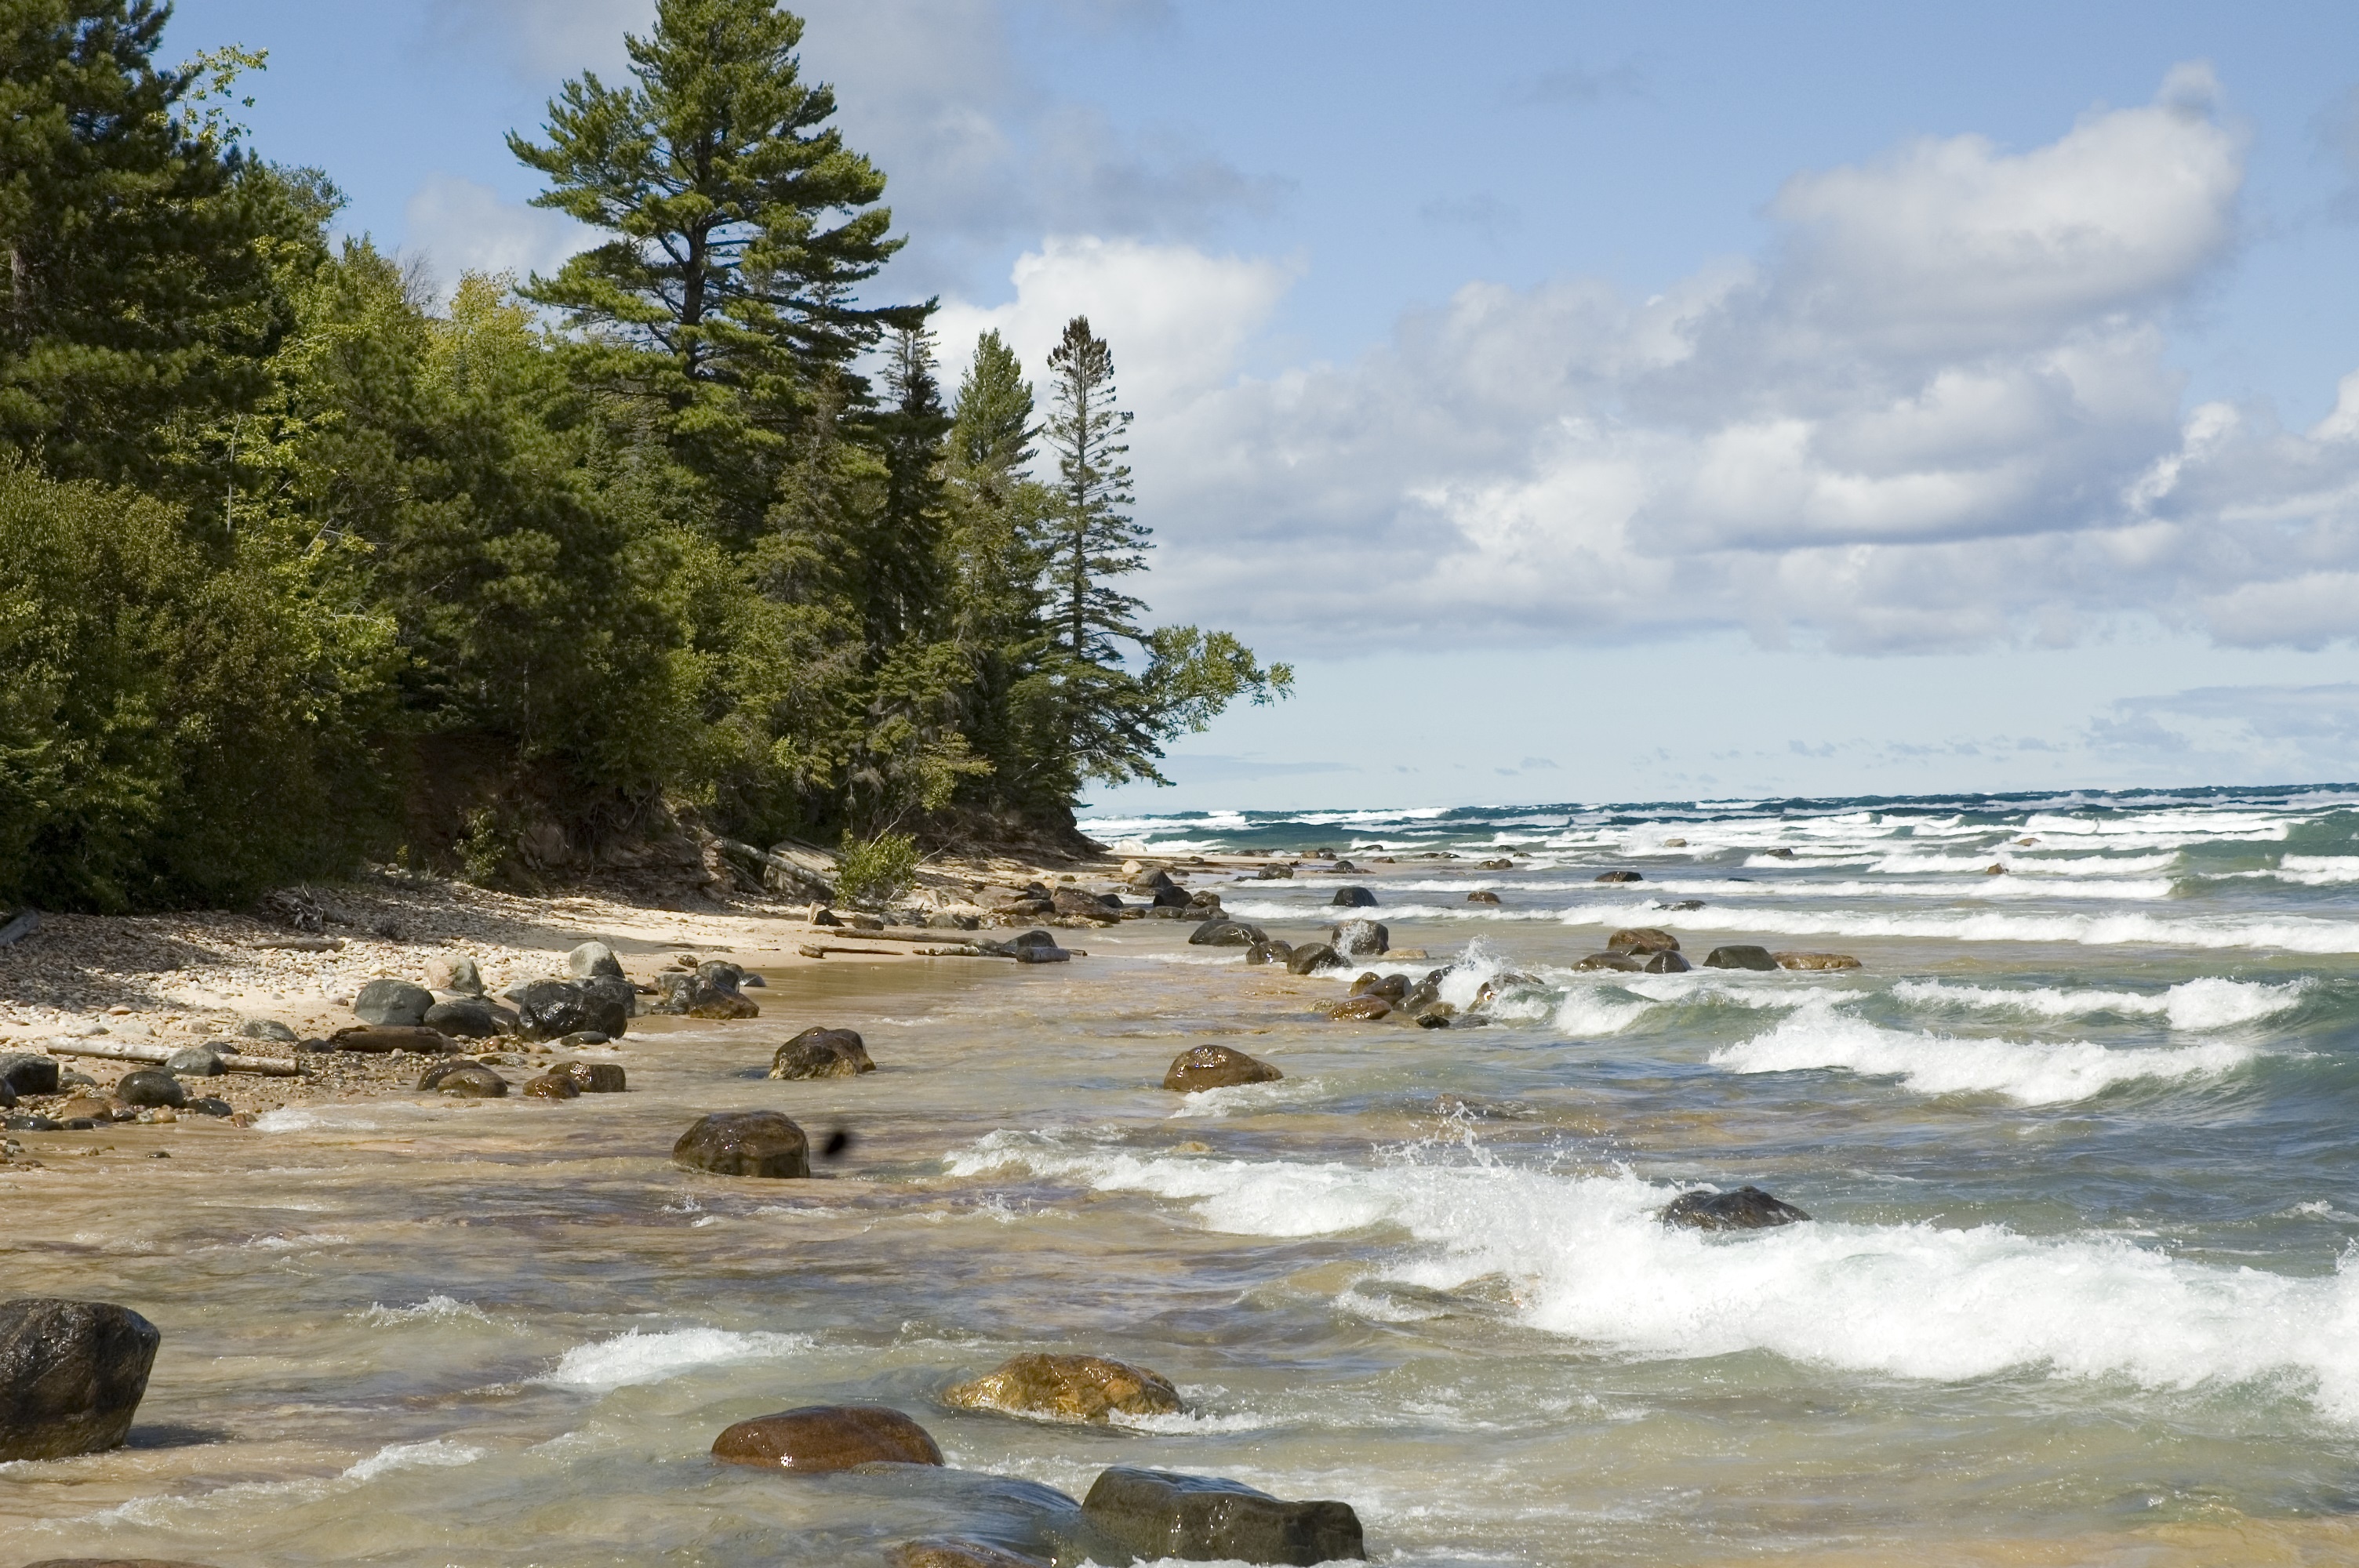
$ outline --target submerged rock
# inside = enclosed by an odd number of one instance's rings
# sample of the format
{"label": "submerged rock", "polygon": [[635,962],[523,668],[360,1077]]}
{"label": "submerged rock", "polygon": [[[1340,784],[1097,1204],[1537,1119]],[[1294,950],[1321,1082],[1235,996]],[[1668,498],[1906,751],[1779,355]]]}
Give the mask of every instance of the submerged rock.
{"label": "submerged rock", "polygon": [[49,1298],[26,1298],[0,1303],[0,1461],[54,1459],[112,1449],[125,1441],[144,1391],[160,1338],[159,1331],[139,1314],[113,1303]]}
{"label": "submerged rock", "polygon": [[719,1174],[775,1179],[802,1178],[810,1176],[809,1141],[799,1126],[783,1114],[768,1111],[710,1113],[697,1122],[675,1142],[672,1158],[678,1164]]}
{"label": "submerged rock", "polygon": [[1624,972],[1642,972],[1646,966],[1642,960],[1626,952],[1610,951],[1583,957],[1572,967],[1577,970],[1586,971],[1607,970]]}
{"label": "submerged rock", "polygon": [[1635,883],[1644,881],[1643,874],[1635,871],[1619,870],[1599,874],[1593,881],[1603,883]]}
{"label": "submerged rock", "polygon": [[1767,949],[1756,945],[1732,945],[1716,947],[1704,958],[1704,967],[1716,968],[1774,971],[1780,966]]}
{"label": "submerged rock", "polygon": [[1345,960],[1333,946],[1326,944],[1310,944],[1292,948],[1286,961],[1288,972],[1300,976],[1313,975],[1335,968],[1346,967]]}
{"label": "submerged rock", "polygon": [[1779,951],[1770,956],[1781,969],[1802,971],[1828,971],[1859,969],[1863,967],[1860,960],[1850,955],[1825,952]]}
{"label": "submerged rock", "polygon": [[1774,1227],[1810,1219],[1810,1215],[1750,1184],[1730,1192],[1708,1194],[1700,1190],[1682,1195],[1658,1212],[1658,1217],[1667,1224],[1712,1230],[1728,1230]]}
{"label": "submerged rock", "polygon": [[516,1004],[521,1033],[531,1040],[552,1040],[590,1029],[615,1037],[626,1032],[633,997],[629,984],[608,976],[583,980],[540,979],[514,989],[508,995]]}
{"label": "submerged rock", "polygon": [[767,1076],[774,1079],[809,1079],[847,1077],[875,1070],[861,1035],[853,1030],[812,1027],[778,1046]]}
{"label": "submerged rock", "polygon": [[1498,893],[1486,890],[1478,890],[1468,892],[1465,902],[1469,903],[1497,906],[1501,904],[1502,901]]}
{"label": "submerged rock", "polygon": [[400,1027],[419,1026],[424,1022],[426,1013],[436,1002],[431,992],[415,983],[393,979],[377,979],[370,980],[360,989],[353,1006],[353,1014],[364,1024]]}
{"label": "submerged rock", "polygon": [[709,960],[691,973],[668,972],[657,978],[661,998],[649,1009],[652,1012],[712,1020],[733,1020],[759,1016],[758,1005],[741,992],[742,972],[734,964]]}
{"label": "submerged rock", "polygon": [[1144,1416],[1178,1413],[1182,1408],[1174,1386],[1160,1374],[1120,1361],[1093,1356],[1037,1353],[1014,1357],[984,1377],[951,1387],[942,1397],[953,1406],[1049,1419],[1104,1422],[1116,1414]]}
{"label": "submerged rock", "polygon": [[1116,1465],[1101,1473],[1082,1503],[1086,1520],[1142,1559],[1229,1560],[1258,1564],[1316,1564],[1335,1560],[1365,1560],[1362,1529],[1352,1507],[1338,1501],[1287,1502],[1233,1480]]}
{"label": "submerged rock", "polygon": [[1333,907],[1375,907],[1379,901],[1371,890],[1360,886],[1347,885],[1336,888],[1329,903]]}
{"label": "submerged rock", "polygon": [[472,1098],[505,1098],[510,1087],[506,1079],[490,1066],[462,1058],[429,1066],[418,1079],[417,1089]]}
{"label": "submerged rock", "polygon": [[561,1075],[570,1078],[582,1093],[619,1093],[626,1091],[626,1073],[619,1063],[568,1061],[554,1065],[548,1071],[552,1075]]}
{"label": "submerged rock", "polygon": [[1651,955],[1643,967],[1647,973],[1682,973],[1690,971],[1692,965],[1678,951],[1664,951]]}
{"label": "submerged rock", "polygon": [[714,1440],[711,1453],[722,1462],[780,1469],[798,1474],[825,1474],[873,1463],[898,1463],[940,1466],[944,1462],[940,1449],[920,1425],[900,1411],[879,1405],[806,1406],[732,1424]]}
{"label": "submerged rock", "polygon": [[1290,960],[1294,949],[1289,944],[1274,939],[1255,944],[1245,954],[1245,962],[1249,965],[1265,965],[1274,963],[1283,966]]}
{"label": "submerged rock", "polygon": [[1020,1554],[995,1546],[959,1537],[937,1537],[905,1542],[896,1548],[892,1560],[893,1568],[1054,1568],[1047,1560]]}
{"label": "submerged rock", "polygon": [[1165,1089],[1186,1093],[1227,1087],[1281,1080],[1284,1076],[1276,1066],[1225,1045],[1207,1044],[1190,1049],[1174,1059],[1162,1083]]}
{"label": "submerged rock", "polygon": [[1190,945],[1246,947],[1268,942],[1267,935],[1258,926],[1225,918],[1212,918],[1199,925],[1189,938]]}
{"label": "submerged rock", "polygon": [[1357,919],[1341,924],[1331,932],[1331,940],[1336,950],[1347,957],[1381,956],[1389,949],[1389,931],[1386,925],[1367,919]]}
{"label": "submerged rock", "polygon": [[564,1100],[578,1098],[583,1090],[570,1076],[554,1071],[546,1071],[524,1082],[519,1091],[524,1097],[545,1099]]}
{"label": "submerged rock", "polygon": [[1371,993],[1351,997],[1339,1000],[1319,1002],[1313,1010],[1332,1020],[1343,1021],[1375,1021],[1388,1016],[1393,1010],[1391,1002],[1384,997]]}
{"label": "submerged rock", "polygon": [[1348,994],[1353,997],[1374,995],[1392,1003],[1401,1002],[1409,994],[1410,985],[1407,976],[1401,975],[1380,977],[1371,971],[1359,976],[1352,984]]}

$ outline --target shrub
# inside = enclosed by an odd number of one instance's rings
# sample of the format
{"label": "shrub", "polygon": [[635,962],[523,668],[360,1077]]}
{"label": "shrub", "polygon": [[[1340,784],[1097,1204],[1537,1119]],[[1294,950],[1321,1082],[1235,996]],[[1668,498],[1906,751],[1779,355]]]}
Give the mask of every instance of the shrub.
{"label": "shrub", "polygon": [[847,832],[842,840],[837,882],[837,897],[853,907],[880,908],[907,890],[914,881],[919,860],[916,839],[909,834],[886,832],[863,840]]}

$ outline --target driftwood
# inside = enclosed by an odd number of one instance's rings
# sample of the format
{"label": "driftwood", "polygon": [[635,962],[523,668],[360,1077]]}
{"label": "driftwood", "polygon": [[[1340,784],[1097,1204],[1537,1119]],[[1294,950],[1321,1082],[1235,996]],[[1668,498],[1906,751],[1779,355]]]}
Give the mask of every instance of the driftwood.
{"label": "driftwood", "polygon": [[262,950],[286,950],[316,953],[339,951],[344,945],[342,939],[316,936],[299,937],[259,941],[250,944],[253,948]]}
{"label": "driftwood", "polygon": [[41,930],[41,917],[38,910],[27,908],[19,912],[0,925],[0,947],[10,946]]}
{"label": "driftwood", "polygon": [[[178,1050],[191,1048],[125,1042],[54,1039],[43,1043],[41,1049],[49,1054],[102,1058],[149,1064],[163,1064]],[[302,1071],[298,1064],[288,1060],[220,1053],[220,1058],[228,1071],[274,1076],[299,1076]]]}
{"label": "driftwood", "polygon": [[818,867],[832,863],[832,858],[816,849],[803,850],[797,857],[780,851],[800,848],[785,844],[770,851],[734,839],[720,838],[716,841],[723,853],[756,871],[764,886],[772,891],[827,900],[835,894],[831,878]]}

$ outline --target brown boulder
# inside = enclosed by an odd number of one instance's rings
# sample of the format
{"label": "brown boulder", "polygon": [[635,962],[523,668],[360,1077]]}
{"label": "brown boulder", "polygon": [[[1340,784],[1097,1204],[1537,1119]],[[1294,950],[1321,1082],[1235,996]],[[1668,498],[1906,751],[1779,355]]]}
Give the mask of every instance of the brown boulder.
{"label": "brown boulder", "polygon": [[853,1030],[815,1027],[808,1029],[777,1047],[768,1076],[775,1079],[814,1079],[853,1076],[875,1070],[861,1035]]}
{"label": "brown boulder", "polygon": [[1208,1044],[1193,1048],[1174,1059],[1162,1083],[1165,1089],[1187,1093],[1219,1087],[1280,1080],[1284,1075],[1275,1066],[1224,1045]]}
{"label": "brown boulder", "polygon": [[0,1303],[0,1461],[55,1459],[112,1449],[123,1444],[144,1392],[160,1339],[160,1332],[139,1314],[113,1303],[50,1298],[26,1298]]}
{"label": "brown boulder", "polygon": [[1851,955],[1820,952],[1794,951],[1773,952],[1771,957],[1780,968],[1790,970],[1819,971],[1856,969],[1863,967],[1860,960]]}
{"label": "brown boulder", "polygon": [[569,1076],[551,1070],[528,1079],[521,1086],[519,1093],[527,1098],[558,1100],[571,1099],[581,1097],[582,1089]]}
{"label": "brown boulder", "polygon": [[1332,1002],[1321,1002],[1315,1010],[1333,1021],[1372,1021],[1383,1019],[1390,1014],[1393,1005],[1387,999],[1371,992]]}
{"label": "brown boulder", "polygon": [[582,1093],[618,1093],[626,1091],[626,1073],[621,1064],[600,1062],[566,1061],[552,1065],[549,1070],[549,1075],[567,1076]]}
{"label": "brown boulder", "polygon": [[1635,883],[1644,881],[1643,874],[1635,871],[1620,870],[1599,874],[1593,881],[1603,883]]}
{"label": "brown boulder", "polygon": [[1704,968],[1768,971],[1777,968],[1777,963],[1765,948],[1756,945],[1728,945],[1713,948],[1704,959]]}
{"label": "brown boulder", "polygon": [[797,1474],[824,1474],[877,1462],[940,1466],[944,1462],[940,1449],[920,1425],[900,1411],[879,1405],[806,1406],[732,1424],[714,1440],[711,1453],[722,1462],[781,1469]]}
{"label": "brown boulder", "polygon": [[1174,1387],[1158,1373],[1115,1360],[1093,1356],[1037,1353],[1015,1356],[984,1377],[951,1387],[942,1398],[955,1407],[1052,1419],[1103,1422],[1115,1414],[1144,1416],[1179,1413],[1182,1406]]}
{"label": "brown boulder", "polygon": [[1680,951],[1680,944],[1674,935],[1659,928],[1641,927],[1618,930],[1608,939],[1607,947],[1610,951],[1646,954]]}
{"label": "brown boulder", "polygon": [[1644,962],[1627,952],[1610,951],[1584,957],[1572,967],[1578,971],[1610,970],[1623,972],[1642,972],[1645,968]]}
{"label": "brown boulder", "polygon": [[768,1111],[712,1113],[701,1119],[677,1141],[672,1153],[675,1163],[720,1174],[776,1179],[809,1177],[809,1141],[800,1127],[783,1114]]}
{"label": "brown boulder", "polygon": [[353,1026],[338,1031],[327,1042],[332,1050],[367,1054],[389,1054],[400,1052],[445,1055],[460,1050],[456,1041],[434,1029],[422,1026]]}
{"label": "brown boulder", "polygon": [[502,1098],[507,1094],[509,1087],[506,1079],[489,1066],[470,1060],[462,1059],[431,1065],[418,1080],[417,1089],[469,1098]]}
{"label": "brown boulder", "polygon": [[1501,898],[1496,892],[1485,890],[1479,890],[1468,892],[1465,903],[1495,906],[1501,904]]}
{"label": "brown boulder", "polygon": [[1046,1560],[1027,1556],[962,1538],[941,1537],[905,1542],[896,1549],[892,1559],[893,1568],[1052,1568]]}

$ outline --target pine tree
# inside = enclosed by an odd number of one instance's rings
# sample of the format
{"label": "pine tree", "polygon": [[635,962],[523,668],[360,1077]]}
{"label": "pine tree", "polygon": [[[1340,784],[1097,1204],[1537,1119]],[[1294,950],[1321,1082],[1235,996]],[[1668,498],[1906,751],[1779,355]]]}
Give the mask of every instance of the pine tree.
{"label": "pine tree", "polygon": [[1093,333],[1086,317],[1075,316],[1049,356],[1057,402],[1045,431],[1058,460],[1058,538],[1053,569],[1062,652],[1072,664],[1110,669],[1124,657],[1119,643],[1144,640],[1133,618],[1145,603],[1113,588],[1110,579],[1145,569],[1148,530],[1134,522],[1125,509],[1134,501],[1125,434],[1133,416],[1118,407],[1111,347]]}
{"label": "pine tree", "polygon": [[864,595],[866,634],[871,652],[886,650],[908,636],[931,636],[942,618],[945,438],[953,422],[941,403],[930,333],[921,327],[897,328],[887,341],[884,378],[886,401],[883,413],[874,421],[886,471],[886,490],[879,535],[870,542]]}

